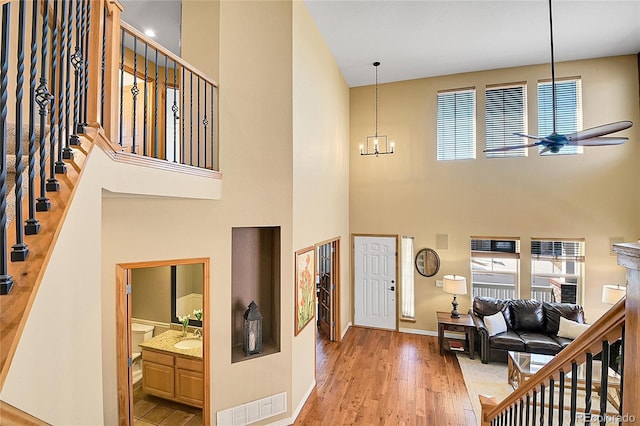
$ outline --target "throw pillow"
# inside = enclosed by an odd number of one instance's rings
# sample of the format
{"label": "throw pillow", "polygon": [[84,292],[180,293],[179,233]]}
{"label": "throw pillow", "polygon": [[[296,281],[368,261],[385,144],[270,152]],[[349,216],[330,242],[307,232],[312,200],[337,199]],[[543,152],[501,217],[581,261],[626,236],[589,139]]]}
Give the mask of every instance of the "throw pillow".
{"label": "throw pillow", "polygon": [[489,316],[485,316],[483,319],[488,332],[490,337],[507,331],[507,327],[505,319],[501,311]]}
{"label": "throw pillow", "polygon": [[569,320],[563,317],[560,317],[559,329],[558,333],[558,337],[562,337],[570,339],[575,339],[587,329],[589,328],[590,324],[581,324],[574,321]]}

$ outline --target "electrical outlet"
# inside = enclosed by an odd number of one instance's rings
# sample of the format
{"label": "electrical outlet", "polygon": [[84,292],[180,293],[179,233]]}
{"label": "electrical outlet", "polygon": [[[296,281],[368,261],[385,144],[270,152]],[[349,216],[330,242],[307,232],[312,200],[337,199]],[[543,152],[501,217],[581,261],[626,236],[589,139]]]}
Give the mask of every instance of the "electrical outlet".
{"label": "electrical outlet", "polygon": [[442,288],[443,286],[443,281],[441,280],[436,280],[435,283],[436,283],[436,287],[438,287]]}

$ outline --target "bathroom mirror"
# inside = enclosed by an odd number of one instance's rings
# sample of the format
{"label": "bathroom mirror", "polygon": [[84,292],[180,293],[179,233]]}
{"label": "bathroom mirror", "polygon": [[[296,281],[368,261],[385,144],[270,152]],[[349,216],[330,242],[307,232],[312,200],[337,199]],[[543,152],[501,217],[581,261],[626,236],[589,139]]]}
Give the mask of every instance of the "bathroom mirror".
{"label": "bathroom mirror", "polygon": [[178,316],[190,315],[189,325],[201,327],[203,322],[195,320],[193,310],[203,310],[203,301],[202,297],[203,293],[203,264],[185,264],[171,266],[171,313],[172,323],[180,324]]}

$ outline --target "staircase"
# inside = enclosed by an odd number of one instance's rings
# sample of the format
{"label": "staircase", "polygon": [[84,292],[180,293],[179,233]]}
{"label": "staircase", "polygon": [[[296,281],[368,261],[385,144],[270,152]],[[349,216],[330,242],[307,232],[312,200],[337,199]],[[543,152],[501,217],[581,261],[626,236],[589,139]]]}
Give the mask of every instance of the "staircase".
{"label": "staircase", "polygon": [[[96,147],[113,162],[113,172],[104,177],[107,183],[124,168],[140,168],[160,170],[170,174],[162,179],[189,184],[187,176],[219,182],[221,175],[217,171],[217,83],[174,54],[120,21],[121,5],[115,0],[1,0],[0,113],[0,224],[0,270],[0,393],[3,387],[32,307],[88,160]],[[0,425],[13,418],[23,419],[14,424],[39,424],[37,420],[0,401]],[[193,188],[166,189],[160,180],[154,187],[157,195],[199,197]],[[166,105],[165,93],[171,89],[175,95],[172,105]],[[133,85],[124,87],[127,72],[134,76]],[[218,191],[208,189],[206,197],[218,197]]]}
{"label": "staircase", "polygon": [[[552,360],[509,396],[500,402],[489,396],[480,395],[482,410],[482,425],[558,425],[569,424],[632,425],[638,420],[640,405],[638,381],[640,371],[638,331],[640,312],[640,244],[615,244],[614,249],[618,254],[618,263],[627,268],[627,295]],[[584,368],[584,380],[579,380],[578,368]]]}

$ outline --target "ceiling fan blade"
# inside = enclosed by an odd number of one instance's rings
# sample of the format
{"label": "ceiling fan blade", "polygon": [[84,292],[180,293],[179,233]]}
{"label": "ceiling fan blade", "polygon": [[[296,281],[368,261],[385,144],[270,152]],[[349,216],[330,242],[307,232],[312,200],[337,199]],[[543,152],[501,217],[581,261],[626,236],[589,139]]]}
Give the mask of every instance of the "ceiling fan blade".
{"label": "ceiling fan blade", "polygon": [[565,136],[569,142],[573,142],[586,139],[590,139],[616,132],[626,129],[632,126],[634,124],[630,121],[620,121],[595,127],[579,131]]}
{"label": "ceiling fan blade", "polygon": [[594,146],[617,145],[622,144],[629,140],[625,137],[593,137],[595,138],[583,139],[569,142],[568,145],[587,146]]}
{"label": "ceiling fan blade", "polygon": [[483,150],[483,152],[487,153],[488,152],[500,152],[518,149],[528,148],[533,147],[539,145],[539,142],[535,142],[537,143],[533,143],[524,145],[517,145],[507,146],[496,148],[492,148]]}
{"label": "ceiling fan blade", "polygon": [[539,152],[539,155],[541,155],[545,153],[550,150],[551,150],[552,146],[546,146],[544,149]]}
{"label": "ceiling fan blade", "polygon": [[518,132],[514,132],[513,135],[515,135],[531,139],[535,139],[537,140],[542,139],[538,136],[530,135]]}

